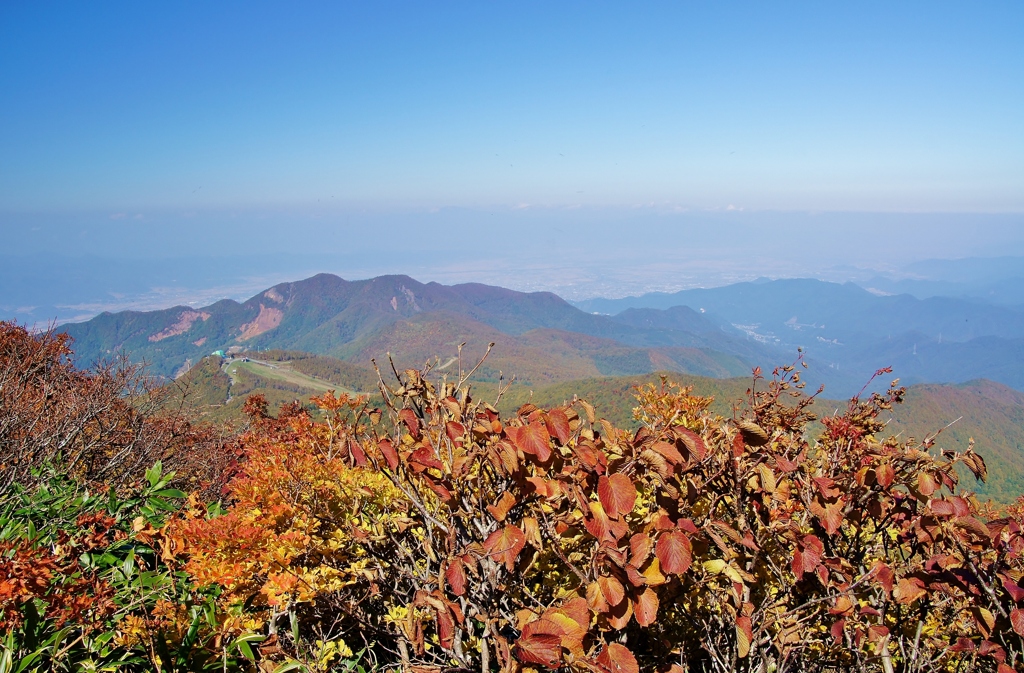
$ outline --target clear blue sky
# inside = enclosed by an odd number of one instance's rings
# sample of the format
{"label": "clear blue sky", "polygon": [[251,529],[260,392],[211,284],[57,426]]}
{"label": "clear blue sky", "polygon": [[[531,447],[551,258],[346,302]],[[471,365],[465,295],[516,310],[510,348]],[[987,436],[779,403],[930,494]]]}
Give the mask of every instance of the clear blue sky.
{"label": "clear blue sky", "polygon": [[115,217],[152,212],[301,212],[454,208],[627,208],[654,203],[658,208],[811,211],[1023,212],[1024,208],[1024,2],[908,2],[854,3],[331,2],[7,3],[0,4],[0,211],[9,225],[30,215],[87,213]]}

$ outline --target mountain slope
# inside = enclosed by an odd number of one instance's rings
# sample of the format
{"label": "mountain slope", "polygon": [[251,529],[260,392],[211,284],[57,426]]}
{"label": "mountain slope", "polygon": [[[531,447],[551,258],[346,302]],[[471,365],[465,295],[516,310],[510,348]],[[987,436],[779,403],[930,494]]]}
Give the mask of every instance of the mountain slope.
{"label": "mountain slope", "polygon": [[[87,322],[64,326],[75,340],[79,363],[87,364],[121,350],[149,363],[154,374],[170,376],[215,350],[276,348],[311,352],[364,362],[392,351],[406,364],[419,367],[428,357],[451,357],[460,342],[467,341],[481,350],[487,342],[498,342],[494,367],[532,381],[545,382],[611,373],[644,372],[666,367],[712,375],[732,375],[746,371],[754,361],[775,361],[760,345],[696,319],[691,330],[651,328],[584,313],[551,293],[523,293],[477,284],[446,286],[435,283],[423,284],[405,276],[386,276],[353,283],[325,273],[302,281],[279,284],[242,303],[225,300],[204,308],[178,307],[161,311],[103,314]],[[588,336],[598,341],[575,342],[568,334]],[[542,330],[552,330],[563,335],[555,338]],[[546,351],[553,346],[558,357]]]}

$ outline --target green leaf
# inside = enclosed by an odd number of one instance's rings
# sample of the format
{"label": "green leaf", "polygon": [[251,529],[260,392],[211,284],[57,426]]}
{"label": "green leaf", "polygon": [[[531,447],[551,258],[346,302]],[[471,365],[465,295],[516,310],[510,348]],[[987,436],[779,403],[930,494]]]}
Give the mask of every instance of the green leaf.
{"label": "green leaf", "polygon": [[274,669],[273,673],[286,673],[290,671],[302,670],[303,671],[308,671],[308,668],[302,663],[296,660],[292,660],[282,664]]}
{"label": "green leaf", "polygon": [[146,471],[145,476],[151,488],[156,488],[159,483],[162,472],[162,461],[157,461],[153,466]]}

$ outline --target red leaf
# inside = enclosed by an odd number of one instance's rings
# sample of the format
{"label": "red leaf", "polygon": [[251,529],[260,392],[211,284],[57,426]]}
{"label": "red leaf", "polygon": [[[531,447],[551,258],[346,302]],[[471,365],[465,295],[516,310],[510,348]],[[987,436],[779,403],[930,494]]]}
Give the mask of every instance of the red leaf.
{"label": "red leaf", "polygon": [[904,578],[899,581],[895,588],[893,594],[897,601],[902,604],[909,604],[928,593],[920,579],[914,578]]}
{"label": "red leaf", "polygon": [[359,467],[365,467],[367,460],[365,453],[359,443],[350,439],[348,443],[349,451],[353,459],[355,465]]}
{"label": "red leaf", "polygon": [[1002,646],[987,639],[982,641],[978,651],[979,656],[989,656],[999,662],[1005,661],[1006,653]]}
{"label": "red leaf", "polygon": [[454,642],[455,625],[453,620],[446,610],[438,610],[437,615],[438,633],[440,644],[443,649],[451,649]]}
{"label": "red leaf", "polygon": [[466,585],[467,581],[464,564],[461,559],[455,558],[448,566],[445,573],[445,578],[451,588],[452,592],[457,596],[463,596],[466,592]]}
{"label": "red leaf", "polygon": [[444,471],[444,466],[437,458],[431,449],[427,447],[421,447],[413,452],[409,458],[409,462],[421,466],[421,469],[432,468]]}
{"label": "red leaf", "polygon": [[742,434],[737,434],[732,442],[732,452],[733,456],[737,458],[742,457],[745,450],[744,438],[743,438]]}
{"label": "red leaf", "polygon": [[557,438],[561,445],[565,445],[568,441],[571,435],[571,431],[568,418],[564,411],[556,408],[549,411],[545,418],[545,424],[551,437]]}
{"label": "red leaf", "polygon": [[690,567],[692,560],[692,546],[688,537],[682,531],[671,531],[662,534],[659,538],[656,547],[656,553],[663,572],[671,574],[683,574]]}
{"label": "red leaf", "polygon": [[547,461],[551,454],[548,434],[545,426],[537,420],[528,425],[517,428],[506,428],[506,432],[510,433],[510,437],[517,448],[525,454],[534,455],[542,463]]}
{"label": "red leaf", "polygon": [[706,456],[707,450],[706,446],[701,436],[694,432],[685,428],[677,427],[674,431],[693,458],[699,461],[703,460]]}
{"label": "red leaf", "polygon": [[513,570],[516,559],[525,546],[526,540],[525,535],[522,530],[512,524],[490,534],[484,543],[484,550],[493,558],[504,563],[509,573]]}
{"label": "red leaf", "polygon": [[1001,576],[1002,584],[1015,602],[1020,602],[1024,597],[1024,588],[1022,588],[1010,578],[1006,576]]}
{"label": "red leaf", "polygon": [[834,623],[830,629],[830,633],[838,645],[843,645],[843,636],[846,620],[844,619],[840,619]]}
{"label": "red leaf", "polygon": [[598,483],[598,495],[601,503],[609,516],[616,518],[631,512],[635,504],[637,493],[635,487],[629,477],[621,473],[617,473],[610,476],[600,476]]}
{"label": "red leaf", "polygon": [[620,581],[614,577],[606,576],[601,576],[597,581],[605,599],[610,606],[618,606],[625,598],[625,591]]}
{"label": "red leaf", "polygon": [[817,499],[811,503],[810,510],[819,520],[829,535],[833,535],[838,531],[842,524],[844,503],[841,501],[834,503],[829,503],[822,506]]}
{"label": "red leaf", "polygon": [[519,638],[514,647],[514,654],[522,663],[543,665],[549,668],[557,668],[562,659],[561,637],[555,634],[545,633],[532,633]]}
{"label": "red leaf", "polygon": [[465,428],[461,423],[454,421],[450,421],[446,423],[446,433],[448,437],[453,443],[460,442],[463,438],[466,432]]}
{"label": "red leaf", "polygon": [[752,626],[751,619],[745,615],[737,618],[736,624],[737,644],[737,653],[740,658],[745,658],[749,653],[753,641]]}
{"label": "red leaf", "polygon": [[399,461],[397,453],[393,447],[392,443],[389,440],[385,439],[379,442],[378,446],[385,459],[388,466],[391,470],[395,470],[397,468]]}
{"label": "red leaf", "polygon": [[795,552],[792,564],[792,569],[798,581],[800,580],[805,573],[811,573],[815,571],[820,564],[822,555],[824,551],[823,543],[814,535],[805,535],[798,543],[798,551]]}
{"label": "red leaf", "polygon": [[608,643],[597,657],[596,663],[602,668],[609,673],[639,673],[639,666],[634,656],[630,650],[621,644],[615,643]]}
{"label": "red leaf", "polygon": [[656,452],[661,455],[672,464],[680,464],[685,462],[684,458],[675,446],[666,442],[655,442],[651,448]]}
{"label": "red leaf", "polygon": [[875,470],[876,482],[883,488],[888,488],[893,482],[895,478],[895,472],[892,466],[887,462],[876,467]]}
{"label": "red leaf", "polygon": [[413,410],[408,408],[400,410],[399,415],[400,419],[404,422],[414,439],[419,439],[420,433],[420,429],[419,420]]}
{"label": "red leaf", "polygon": [[612,539],[610,520],[601,503],[591,501],[588,505],[591,511],[592,517],[584,519],[584,524],[590,534],[599,540]]}
{"label": "red leaf", "polygon": [[653,623],[656,619],[659,605],[659,601],[657,595],[651,588],[647,588],[634,602],[634,617],[640,626],[645,627]]}
{"label": "red leaf", "polygon": [[894,584],[894,575],[892,570],[884,563],[878,560],[873,567],[875,580],[877,580],[887,595],[891,596]]}
{"label": "red leaf", "polygon": [[447,501],[451,500],[452,496],[451,492],[442,484],[427,476],[426,475],[424,481],[427,486],[443,500]]}
{"label": "red leaf", "polygon": [[643,533],[636,533],[630,539],[631,556],[630,561],[632,565],[638,568],[645,562],[650,555],[653,549],[653,542],[647,534]]}
{"label": "red leaf", "polygon": [[929,501],[928,507],[934,515],[942,517],[948,517],[954,515],[954,509],[951,503],[943,499],[933,499]]}
{"label": "red leaf", "polygon": [[486,506],[487,511],[499,522],[503,522],[509,511],[516,503],[516,498],[508,491],[504,491],[495,504]]}

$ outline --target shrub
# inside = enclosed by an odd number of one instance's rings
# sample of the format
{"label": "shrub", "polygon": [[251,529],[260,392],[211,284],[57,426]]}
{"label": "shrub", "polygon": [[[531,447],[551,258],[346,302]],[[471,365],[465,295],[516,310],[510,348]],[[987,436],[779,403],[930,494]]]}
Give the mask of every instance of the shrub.
{"label": "shrub", "polygon": [[230,504],[219,518],[194,508],[171,527],[175,553],[195,580],[220,587],[220,611],[239,610],[262,623],[271,638],[259,649],[263,658],[298,657],[311,669],[328,667],[354,646],[381,668],[425,671],[557,669],[599,671],[992,670],[1022,665],[1024,613],[1017,608],[1022,570],[1021,509],[999,520],[957,485],[957,464],[984,478],[985,464],[973,449],[932,455],[932,441],[876,440],[882,411],[901,401],[902,389],[851,401],[844,413],[823,419],[820,437],[807,438],[811,416],[797,368],[784,366],[766,382],[757,371],[744,412],[731,420],[708,412],[710,401],[668,381],[637,390],[639,431],[629,434],[595,417],[594,409],[581,399],[546,411],[527,404],[505,420],[488,403],[472,399],[466,380],[429,382],[427,372],[407,371],[390,387],[380,380],[385,409],[372,409],[364,400],[328,395],[315,399],[325,418],[319,423],[295,406],[273,419],[254,403],[254,426],[240,441],[248,459],[228,488]]}
{"label": "shrub", "polygon": [[139,368],[123,358],[100,364],[92,371],[81,370],[73,365],[70,337],[52,330],[35,334],[12,322],[0,322],[0,446],[4,447],[0,463],[0,498],[16,483],[30,488],[41,466],[58,464],[62,470],[78,479],[118,487],[127,486],[158,460],[177,473],[183,487],[217,493],[234,454],[222,449],[226,439],[214,426],[195,424],[185,408],[163,409],[163,395],[150,389]]}

